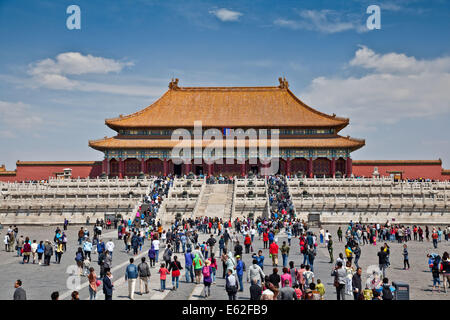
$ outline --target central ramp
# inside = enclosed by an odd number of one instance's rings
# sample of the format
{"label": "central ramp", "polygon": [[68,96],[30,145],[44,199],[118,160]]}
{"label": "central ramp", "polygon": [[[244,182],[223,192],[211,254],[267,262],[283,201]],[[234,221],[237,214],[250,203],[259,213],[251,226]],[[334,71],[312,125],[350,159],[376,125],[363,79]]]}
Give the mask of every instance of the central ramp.
{"label": "central ramp", "polygon": [[230,219],[232,207],[233,189],[233,184],[207,184],[201,199],[199,207],[196,213],[195,217],[202,217],[206,216],[214,218]]}

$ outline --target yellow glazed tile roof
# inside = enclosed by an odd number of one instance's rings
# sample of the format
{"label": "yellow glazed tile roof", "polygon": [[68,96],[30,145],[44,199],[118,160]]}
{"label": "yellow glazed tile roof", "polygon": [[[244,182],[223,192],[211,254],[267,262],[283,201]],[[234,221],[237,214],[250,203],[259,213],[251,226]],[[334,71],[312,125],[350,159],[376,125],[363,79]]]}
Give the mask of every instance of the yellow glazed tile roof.
{"label": "yellow glazed tile roof", "polygon": [[286,127],[335,127],[341,130],[349,123],[349,119],[322,113],[308,106],[299,99],[290,91],[286,80],[279,79],[281,85],[270,87],[178,87],[178,80],[171,82],[168,90],[154,103],[142,110],[132,114],[111,119],[106,119],[105,123],[114,130],[126,128],[135,128],[168,127],[174,128],[194,126],[194,121],[202,121],[202,127],[226,128],[231,127],[273,127],[277,128]]}

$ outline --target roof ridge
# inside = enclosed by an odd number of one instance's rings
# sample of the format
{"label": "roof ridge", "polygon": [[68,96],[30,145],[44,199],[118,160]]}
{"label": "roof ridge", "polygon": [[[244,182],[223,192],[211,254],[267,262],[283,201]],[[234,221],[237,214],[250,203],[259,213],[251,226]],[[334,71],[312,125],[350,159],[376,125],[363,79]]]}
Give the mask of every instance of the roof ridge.
{"label": "roof ridge", "polygon": [[313,112],[322,116],[324,116],[330,119],[347,122],[347,126],[349,123],[349,118],[337,117],[333,112],[333,115],[330,115],[319,111],[311,107],[305,103],[299,98],[288,88],[286,88],[287,92],[298,102],[303,106],[309,110]]}

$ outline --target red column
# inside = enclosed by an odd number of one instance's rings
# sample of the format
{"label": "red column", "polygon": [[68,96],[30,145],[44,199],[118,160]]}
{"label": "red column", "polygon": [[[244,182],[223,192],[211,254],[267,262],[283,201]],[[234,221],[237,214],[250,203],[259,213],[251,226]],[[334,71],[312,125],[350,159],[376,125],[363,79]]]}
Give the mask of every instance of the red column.
{"label": "red column", "polygon": [[246,172],[245,163],[244,161],[241,165],[241,176],[244,177]]}
{"label": "red column", "polygon": [[332,158],[331,163],[331,175],[334,179],[335,176],[336,168],[336,162],[335,158]]}
{"label": "red column", "polygon": [[105,158],[102,163],[102,175],[103,173],[107,174],[107,168],[108,160]]}
{"label": "red column", "polygon": [[168,162],[166,158],[165,157],[163,162],[164,172],[164,176],[167,176],[168,174]]}
{"label": "red column", "polygon": [[188,175],[190,173],[191,169],[191,164],[190,162],[186,162],[185,165],[185,174]]}
{"label": "red column", "polygon": [[212,164],[207,164],[208,176],[211,176],[212,174]]}
{"label": "red column", "polygon": [[145,159],[143,158],[141,158],[141,169],[140,171],[145,174]]}
{"label": "red column", "polygon": [[123,179],[124,175],[124,163],[122,159],[123,158],[119,158],[119,179]]}
{"label": "red column", "polygon": [[291,175],[291,162],[289,156],[286,161],[286,175],[289,176]]}
{"label": "red column", "polygon": [[347,177],[351,177],[352,173],[352,160],[349,156],[346,161],[346,173]]}
{"label": "red column", "polygon": [[311,178],[313,178],[313,162],[312,158],[309,158],[308,161],[308,176]]}

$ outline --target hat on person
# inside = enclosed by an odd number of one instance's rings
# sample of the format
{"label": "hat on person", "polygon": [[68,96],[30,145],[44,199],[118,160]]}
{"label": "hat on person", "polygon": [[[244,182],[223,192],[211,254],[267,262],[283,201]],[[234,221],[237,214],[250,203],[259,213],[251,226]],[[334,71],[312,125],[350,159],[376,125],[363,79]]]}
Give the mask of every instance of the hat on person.
{"label": "hat on person", "polygon": [[240,255],[236,255],[236,258],[240,258]]}
{"label": "hat on person", "polygon": [[211,262],[210,260],[206,260],[205,262],[206,266],[208,266],[212,263]]}

